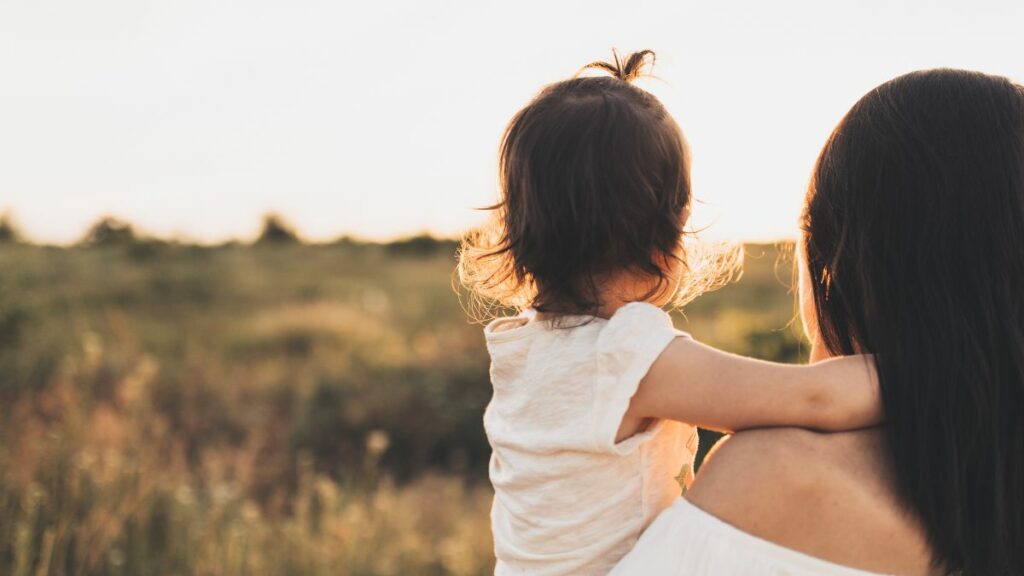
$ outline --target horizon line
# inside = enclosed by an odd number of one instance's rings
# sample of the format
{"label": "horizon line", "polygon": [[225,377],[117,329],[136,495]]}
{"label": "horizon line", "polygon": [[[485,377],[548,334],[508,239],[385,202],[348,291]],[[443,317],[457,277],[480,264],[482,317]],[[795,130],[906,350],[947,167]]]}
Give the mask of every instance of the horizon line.
{"label": "horizon line", "polygon": [[[271,220],[293,235],[300,243],[308,245],[330,245],[348,241],[355,244],[386,245],[424,238],[428,238],[440,242],[459,242],[473,227],[454,234],[425,227],[395,234],[377,236],[357,233],[342,232],[332,235],[321,235],[311,236],[304,234],[301,228],[279,212],[271,211],[264,213],[255,231],[251,234],[202,238],[183,232],[166,234],[154,233],[126,218],[112,214],[104,214],[99,216],[72,240],[53,240],[26,233],[12,210],[0,212],[0,236],[9,237],[19,243],[30,245],[68,248],[87,244],[90,234],[104,224],[116,229],[126,229],[135,241],[156,241],[191,246],[214,247],[236,244],[257,244]],[[781,237],[768,238],[707,238],[706,242],[725,242],[744,244],[775,244],[796,242],[796,237]]]}

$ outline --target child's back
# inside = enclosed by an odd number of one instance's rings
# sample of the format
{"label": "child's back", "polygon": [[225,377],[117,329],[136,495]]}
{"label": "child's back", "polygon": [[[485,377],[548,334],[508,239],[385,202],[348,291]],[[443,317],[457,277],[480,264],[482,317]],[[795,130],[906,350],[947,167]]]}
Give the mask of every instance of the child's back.
{"label": "child's back", "polygon": [[[496,492],[492,518],[498,573],[561,574],[605,574],[628,552],[648,523],[677,497],[697,443],[693,428],[680,421],[731,431],[756,426],[801,425],[840,430],[878,421],[877,393],[863,359],[811,369],[774,365],[724,353],[678,335],[663,307],[688,285],[706,286],[715,269],[695,266],[683,248],[683,231],[690,205],[689,152],[679,127],[656,97],[629,84],[652,55],[644,51],[612,64],[591,65],[611,71],[614,77],[576,78],[550,85],[513,118],[505,134],[500,153],[502,200],[495,208],[496,221],[465,240],[460,262],[461,279],[478,295],[526,311],[521,317],[495,321],[486,330],[494,395],[484,418],[493,453],[490,474]],[[829,387],[828,382],[853,382],[832,375],[857,370],[864,387]]]}
{"label": "child's back", "polygon": [[[605,574],[627,553],[648,523],[682,492],[676,478],[691,461],[696,430],[683,424],[641,419],[615,443],[632,397],[654,360],[677,335],[666,313],[647,303],[615,309],[629,301],[668,302],[684,272],[681,242],[690,196],[688,149],[679,126],[655,97],[631,84],[654,55],[645,50],[613,64],[597,63],[588,66],[612,72],[612,77],[577,77],[547,86],[511,120],[502,142],[499,167],[503,200],[495,208],[496,222],[464,241],[460,269],[462,279],[475,293],[527,311],[520,317],[495,321],[486,330],[494,395],[485,415],[485,427],[494,452],[489,473],[496,493],[492,517],[498,573],[561,574]],[[605,291],[614,283],[609,276],[626,270],[632,275],[620,286],[629,297],[612,307]]]}
{"label": "child's back", "polygon": [[494,395],[485,415],[485,426],[493,451],[489,473],[496,492],[492,517],[498,563],[495,573],[564,574],[606,574],[632,547],[645,527],[681,494],[677,479],[689,469],[697,441],[695,428],[672,421],[661,421],[617,444],[615,440],[624,415],[641,379],[664,348],[678,335],[667,314],[653,305],[638,303],[621,307],[609,320],[580,316],[560,318],[557,323],[532,319],[532,314],[493,321],[486,331]]}

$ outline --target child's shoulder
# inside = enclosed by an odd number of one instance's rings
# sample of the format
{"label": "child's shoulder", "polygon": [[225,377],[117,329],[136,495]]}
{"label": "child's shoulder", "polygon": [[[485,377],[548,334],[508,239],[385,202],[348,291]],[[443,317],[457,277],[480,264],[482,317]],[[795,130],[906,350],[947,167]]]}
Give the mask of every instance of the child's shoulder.
{"label": "child's shoulder", "polygon": [[607,320],[607,324],[602,328],[598,343],[599,350],[610,354],[635,353],[639,348],[655,347],[659,353],[667,341],[676,336],[684,335],[675,328],[672,317],[661,308],[646,302],[632,302],[621,307]]}

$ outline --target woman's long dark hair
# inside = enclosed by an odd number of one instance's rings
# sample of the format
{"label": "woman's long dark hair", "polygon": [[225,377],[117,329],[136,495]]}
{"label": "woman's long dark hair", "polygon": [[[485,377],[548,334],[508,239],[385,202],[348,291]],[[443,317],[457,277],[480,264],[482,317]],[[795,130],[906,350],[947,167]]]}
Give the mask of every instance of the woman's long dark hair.
{"label": "woman's long dark hair", "polygon": [[1024,574],[1024,88],[1004,78],[973,72],[943,69],[911,73],[885,83],[862,98],[836,128],[818,159],[804,212],[805,252],[823,344],[834,354],[873,353],[876,357],[887,421],[884,427],[900,496],[925,527],[937,564],[948,571],[984,576]]}

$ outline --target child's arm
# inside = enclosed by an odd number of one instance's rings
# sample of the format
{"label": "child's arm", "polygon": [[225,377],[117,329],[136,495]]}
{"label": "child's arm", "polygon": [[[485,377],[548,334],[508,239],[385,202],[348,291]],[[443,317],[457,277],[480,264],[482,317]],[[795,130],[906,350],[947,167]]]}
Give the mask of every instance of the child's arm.
{"label": "child's arm", "polygon": [[632,399],[623,422],[625,436],[631,435],[630,422],[638,424],[646,418],[666,418],[726,432],[758,427],[795,426],[830,431],[848,430],[870,426],[882,421],[882,412],[874,363],[871,356],[854,356],[831,359],[808,365],[792,365],[761,361],[724,352],[687,338],[676,338],[665,349],[651,367]]}

